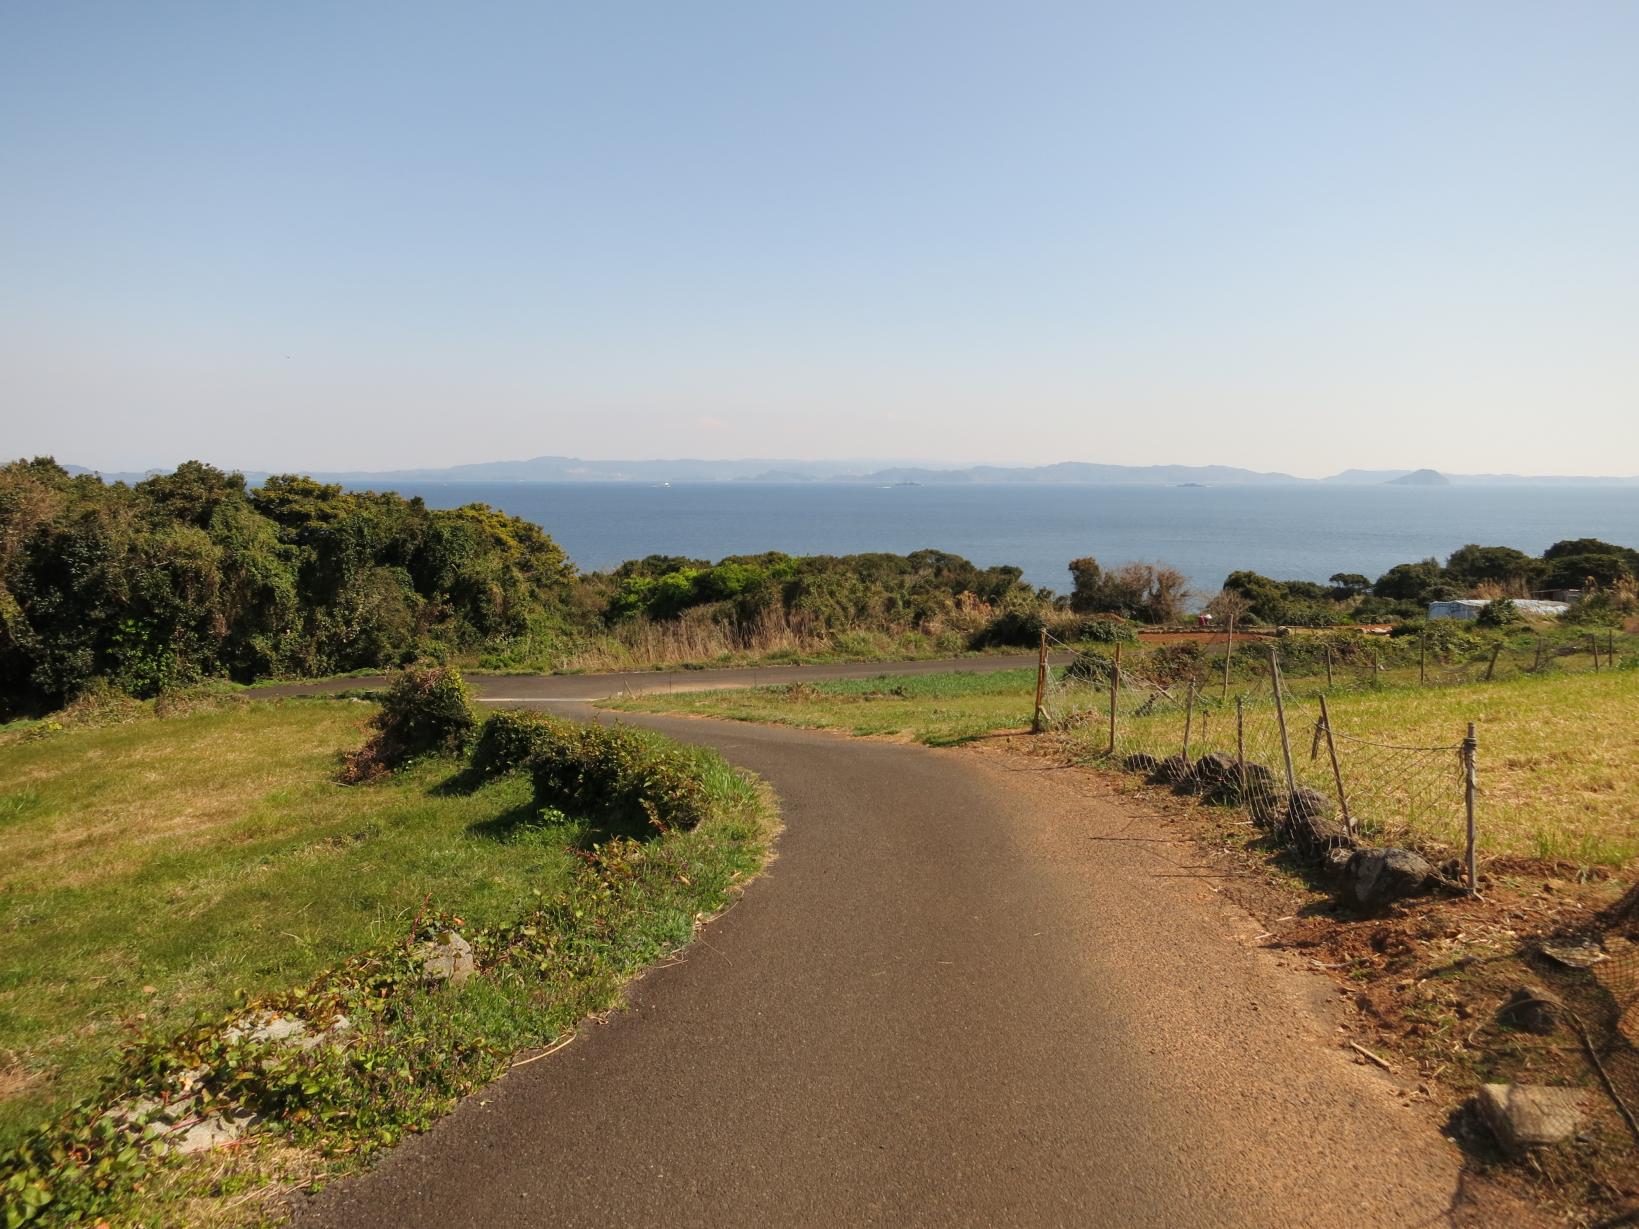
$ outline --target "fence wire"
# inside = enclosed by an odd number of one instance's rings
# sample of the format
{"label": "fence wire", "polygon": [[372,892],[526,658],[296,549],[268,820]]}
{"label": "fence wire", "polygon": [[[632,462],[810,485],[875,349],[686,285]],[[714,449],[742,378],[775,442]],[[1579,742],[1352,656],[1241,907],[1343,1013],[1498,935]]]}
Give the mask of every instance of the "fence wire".
{"label": "fence wire", "polygon": [[1364,845],[1395,845],[1415,849],[1437,862],[1464,852],[1466,844],[1466,768],[1461,737],[1437,746],[1403,745],[1370,730],[1347,728],[1324,712],[1319,697],[1294,695],[1283,683],[1278,701],[1270,677],[1239,685],[1228,691],[1154,677],[1111,656],[1081,652],[1066,666],[1050,669],[1043,692],[1042,717],[1045,728],[1077,734],[1122,767],[1212,804],[1242,807],[1260,827],[1274,829],[1313,852]]}
{"label": "fence wire", "polygon": [[[1211,804],[1241,808],[1255,824],[1318,857],[1365,847],[1399,846],[1419,851],[1453,881],[1462,873],[1468,827],[1468,747],[1456,729],[1450,742],[1416,746],[1395,739],[1391,731],[1351,726],[1327,711],[1320,696],[1295,695],[1282,683],[1277,697],[1273,673],[1254,682],[1208,687],[1156,677],[1114,655],[1082,651],[1067,666],[1049,670],[1043,690],[1042,718],[1046,728],[1069,732],[1118,766]],[[1607,1093],[1635,1139],[1639,1141],[1639,886],[1591,926],[1541,944],[1542,954],[1582,981],[1570,1015],[1591,1079]],[[1504,670],[1551,669],[1552,656],[1531,651],[1508,662],[1504,652],[1440,672],[1440,676],[1501,677]],[[1349,675],[1334,666],[1334,680],[1347,688]]]}

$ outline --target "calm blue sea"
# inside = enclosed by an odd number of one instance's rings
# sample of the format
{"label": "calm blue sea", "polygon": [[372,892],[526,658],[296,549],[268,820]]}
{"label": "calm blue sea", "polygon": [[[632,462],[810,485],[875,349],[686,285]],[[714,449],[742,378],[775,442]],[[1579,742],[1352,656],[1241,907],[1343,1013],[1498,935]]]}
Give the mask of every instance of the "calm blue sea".
{"label": "calm blue sea", "polygon": [[584,570],[603,570],[628,559],[659,552],[708,559],[773,549],[798,554],[944,549],[983,565],[1015,563],[1033,585],[1068,589],[1067,560],[1088,554],[1103,562],[1162,561],[1182,570],[1201,594],[1216,592],[1228,571],[1244,568],[1279,578],[1323,581],[1338,571],[1376,576],[1395,563],[1445,555],[1468,542],[1513,546],[1535,554],[1561,538],[1591,536],[1639,547],[1639,487],[1334,487],[1246,488],[982,486],[976,487],[728,484],[653,486],[618,484],[471,484],[409,483],[396,488],[442,508],[480,500],[542,525]]}

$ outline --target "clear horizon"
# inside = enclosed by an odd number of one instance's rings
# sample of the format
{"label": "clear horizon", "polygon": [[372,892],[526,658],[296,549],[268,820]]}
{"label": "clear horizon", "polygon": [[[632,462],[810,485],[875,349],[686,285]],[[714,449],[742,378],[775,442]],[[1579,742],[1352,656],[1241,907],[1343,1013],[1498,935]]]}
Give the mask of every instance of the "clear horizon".
{"label": "clear horizon", "polygon": [[1318,478],[1348,468],[1624,477],[1639,471],[1639,148],[1638,7],[1474,2],[1427,6],[956,4],[568,8],[499,3],[458,10],[421,1],[382,7],[29,4],[0,12],[0,383],[8,450],[118,472],[168,467],[189,456],[260,470],[380,471],[530,457],[914,457],[927,465],[1218,464]]}

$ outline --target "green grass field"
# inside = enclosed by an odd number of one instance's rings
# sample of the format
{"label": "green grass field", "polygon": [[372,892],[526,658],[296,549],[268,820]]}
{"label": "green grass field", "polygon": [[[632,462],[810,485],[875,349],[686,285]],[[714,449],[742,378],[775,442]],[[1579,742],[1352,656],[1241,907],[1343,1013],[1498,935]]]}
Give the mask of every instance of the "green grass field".
{"label": "green grass field", "polygon": [[[1561,859],[1589,866],[1622,866],[1639,857],[1639,669],[1572,674],[1553,672],[1457,686],[1339,688],[1328,697],[1346,785],[1369,833],[1378,838],[1406,838],[1448,853],[1461,848],[1464,819],[1461,770],[1455,751],[1472,720],[1478,729],[1481,845],[1485,856]],[[640,697],[617,706],[842,730],[859,735],[904,736],[935,744],[955,743],[998,730],[1027,728],[1033,708],[1034,671],[987,674],[958,673],[816,683],[764,689]],[[1128,691],[1121,696],[1118,755],[1140,750],[1164,756],[1182,750],[1184,705],[1166,702],[1146,716],[1134,712],[1147,696]],[[1297,779],[1332,793],[1330,760],[1313,738],[1320,679],[1288,679],[1295,694],[1288,713]],[[1227,704],[1215,684],[1207,687],[1192,722],[1192,752],[1236,749],[1233,695],[1254,689],[1237,679]],[[1101,756],[1108,748],[1107,699],[1101,687],[1059,700],[1086,718],[1070,725],[1068,736],[1089,760]],[[1266,688],[1247,708],[1248,754],[1276,768],[1282,764],[1277,731]]]}
{"label": "green grass field", "polygon": [[456,910],[476,925],[515,917],[536,888],[550,889],[568,874],[573,826],[504,828],[493,821],[529,803],[528,781],[513,776],[466,795],[438,791],[455,766],[429,762],[367,789],[336,785],[337,751],[360,742],[373,705],[319,700],[291,700],[3,742],[0,746],[0,837],[6,851],[0,885],[0,1151],[65,1101],[90,1091],[135,1022],[159,1029],[229,1007],[239,990],[254,993],[296,985],[355,951],[405,932],[424,902]]}

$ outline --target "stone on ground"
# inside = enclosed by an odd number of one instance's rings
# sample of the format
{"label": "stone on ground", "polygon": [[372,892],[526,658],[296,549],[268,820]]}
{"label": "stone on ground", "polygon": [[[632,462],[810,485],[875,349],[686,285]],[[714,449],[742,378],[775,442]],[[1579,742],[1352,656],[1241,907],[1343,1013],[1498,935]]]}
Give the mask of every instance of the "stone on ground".
{"label": "stone on ground", "polygon": [[1383,904],[1417,895],[1426,889],[1434,872],[1433,867],[1421,856],[1408,849],[1357,849],[1349,859],[1343,872],[1349,888],[1358,904],[1367,906]]}
{"label": "stone on ground", "polygon": [[1575,1132],[1580,1122],[1582,1089],[1518,1084],[1485,1084],[1479,1089],[1476,1099],[1480,1114],[1505,1150],[1515,1154],[1565,1140]]}
{"label": "stone on ground", "polygon": [[454,931],[446,931],[436,939],[419,944],[416,951],[422,963],[424,978],[429,982],[439,984],[460,985],[474,974],[476,965],[472,948],[464,938]]}
{"label": "stone on ground", "polygon": [[1550,1035],[1558,1029],[1564,1012],[1564,1001],[1539,986],[1526,985],[1515,989],[1499,1010],[1498,1015],[1507,1024],[1538,1035]]}

